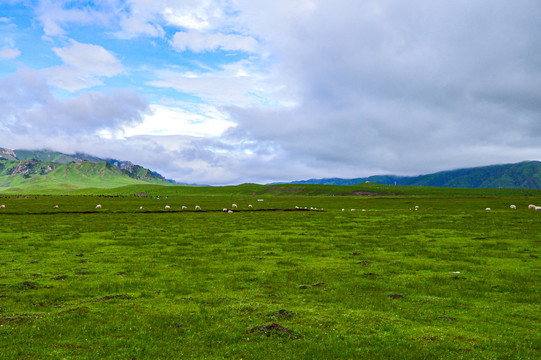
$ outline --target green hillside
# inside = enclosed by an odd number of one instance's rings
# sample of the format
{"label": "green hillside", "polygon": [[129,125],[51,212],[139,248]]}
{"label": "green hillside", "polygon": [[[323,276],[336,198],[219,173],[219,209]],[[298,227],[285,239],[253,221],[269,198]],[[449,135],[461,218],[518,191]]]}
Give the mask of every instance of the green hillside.
{"label": "green hillside", "polygon": [[96,163],[101,162],[107,162],[121,169],[126,169],[128,172],[130,177],[148,182],[156,182],[156,178],[170,182],[175,183],[174,181],[165,179],[162,175],[154,171],[151,171],[140,166],[134,164],[130,161],[124,161],[111,158],[101,158],[88,154],[77,152],[73,154],[66,154],[50,150],[22,150],[18,149],[14,150],[0,148],[0,159],[13,160],[28,160],[33,159],[41,161],[52,162],[63,164],[67,164],[71,162],[82,162],[84,161]]}
{"label": "green hillside", "polygon": [[541,162],[537,161],[528,161],[520,163],[488,166],[439,172],[431,174],[412,177],[403,177],[390,175],[374,176],[364,178],[346,179],[335,178],[323,179],[313,179],[301,181],[295,181],[291,184],[315,184],[338,185],[351,185],[369,182],[390,185],[425,186],[440,187],[469,188],[510,188],[541,189]]}
{"label": "green hillside", "polygon": [[166,185],[170,184],[153,175],[149,170],[135,165],[127,169],[121,169],[107,162],[92,163],[87,161],[64,164],[53,162],[48,162],[31,159],[18,161],[8,160],[0,160],[0,191],[7,192],[22,192],[41,193],[51,191],[66,191],[85,188],[94,188],[98,189],[113,188],[129,185],[148,184],[148,183]]}
{"label": "green hillside", "polygon": [[465,198],[482,197],[528,197],[541,198],[541,190],[512,188],[508,189],[452,188],[436,187],[384,185],[372,183],[347,186],[337,185],[302,184],[261,185],[255,184],[244,184],[233,186],[199,186],[177,185],[168,183],[156,184],[150,184],[139,181],[133,184],[124,184],[117,187],[63,187],[50,182],[28,183],[26,187],[16,187],[4,190],[3,194],[52,195],[116,196],[130,196],[154,198],[170,196],[175,197],[193,196],[216,197],[228,197],[239,196],[249,198],[254,202],[258,199],[264,200],[270,197],[302,197],[306,196],[327,197],[375,198],[380,197],[392,198],[405,197]]}

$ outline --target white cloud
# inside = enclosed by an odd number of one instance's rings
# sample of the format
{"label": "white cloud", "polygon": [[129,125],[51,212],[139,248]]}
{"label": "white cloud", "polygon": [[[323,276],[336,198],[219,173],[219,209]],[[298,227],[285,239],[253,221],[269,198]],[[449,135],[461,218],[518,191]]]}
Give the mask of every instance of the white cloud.
{"label": "white cloud", "polygon": [[183,32],[177,32],[173,37],[171,43],[174,49],[180,52],[188,50],[195,52],[215,51],[219,49],[231,51],[256,52],[258,45],[257,41],[251,37],[244,36],[233,34],[223,34],[219,33],[215,34],[203,34],[194,30]]}
{"label": "white cloud", "polygon": [[140,135],[183,135],[203,137],[215,137],[220,135],[234,124],[226,119],[223,113],[219,112],[216,108],[207,105],[191,106],[184,108],[177,106],[167,106],[156,104],[150,105],[150,112],[144,116],[143,121],[135,127],[124,127],[124,136],[128,137]]}
{"label": "white cloud", "polygon": [[83,3],[79,4],[66,0],[40,0],[38,5],[36,11],[43,26],[43,30],[46,37],[57,37],[66,35],[67,32],[65,28],[71,24],[88,25],[95,24],[104,25],[110,23],[111,19],[115,12],[111,10],[117,5],[114,1],[96,1],[93,6]]}
{"label": "white cloud", "polygon": [[0,61],[5,60],[12,60],[17,58],[21,55],[21,51],[17,48],[15,39],[14,39],[17,33],[17,25],[13,23],[11,18],[0,17],[0,32],[2,35],[0,38]]}
{"label": "white cloud", "polygon": [[41,71],[47,78],[50,83],[60,88],[73,92],[97,86],[103,85],[103,82],[94,76],[89,74],[83,70],[63,65],[65,66],[60,66],[48,68]]}
{"label": "white cloud", "polygon": [[217,70],[208,70],[204,72],[165,70],[159,70],[155,72],[155,80],[149,81],[148,85],[161,88],[170,88],[185,93],[192,94],[213,105],[226,106],[233,104],[237,106],[263,105],[270,106],[283,106],[290,103],[291,90],[283,88],[281,83],[276,83],[275,79],[271,79],[249,61],[241,61],[225,65]]}
{"label": "white cloud", "polygon": [[0,60],[11,60],[16,58],[20,56],[21,52],[16,48],[4,48],[0,49]]}
{"label": "white cloud", "polygon": [[125,71],[121,63],[113,54],[102,47],[97,45],[80,43],[71,39],[71,45],[61,48],[52,48],[55,53],[65,64],[44,69],[42,72],[48,79],[50,83],[60,88],[70,91],[76,91],[101,85],[103,84],[99,77],[112,77]]}
{"label": "white cloud", "polygon": [[159,11],[168,24],[173,26],[187,29],[204,30],[208,30],[214,28],[224,21],[225,17],[225,11],[228,6],[228,0],[219,0],[215,1],[209,0],[189,0],[181,2],[171,1],[163,1],[164,5]]}
{"label": "white cloud", "polygon": [[144,97],[132,91],[124,90],[109,91],[109,93],[89,92],[70,98],[56,98],[42,73],[26,69],[22,69],[16,73],[0,80],[0,107],[4,110],[0,114],[0,125],[3,129],[4,136],[23,135],[33,139],[38,135],[44,135],[53,137],[64,134],[79,136],[86,134],[91,134],[104,129],[118,131],[127,126],[133,126],[142,121],[142,117],[148,106]]}
{"label": "white cloud", "polygon": [[61,58],[65,64],[81,70],[91,75],[111,77],[123,72],[123,67],[121,63],[113,54],[102,47],[97,45],[80,43],[74,40],[71,40],[71,45],[63,48],[53,48],[54,53]]}
{"label": "white cloud", "polygon": [[228,8],[231,6],[229,0],[187,0],[183,1],[171,0],[128,0],[125,11],[119,15],[120,19],[119,23],[120,29],[113,34],[119,38],[126,39],[130,39],[141,36],[158,37],[163,37],[165,33],[164,27],[169,27],[177,29],[208,31],[221,27],[225,23],[229,17],[226,13]]}
{"label": "white cloud", "polygon": [[163,37],[165,34],[165,32],[161,26],[157,24],[152,23],[147,19],[143,17],[139,16],[128,16],[122,18],[120,22],[121,30],[115,32],[115,36],[121,39],[130,39],[142,36],[155,37]]}

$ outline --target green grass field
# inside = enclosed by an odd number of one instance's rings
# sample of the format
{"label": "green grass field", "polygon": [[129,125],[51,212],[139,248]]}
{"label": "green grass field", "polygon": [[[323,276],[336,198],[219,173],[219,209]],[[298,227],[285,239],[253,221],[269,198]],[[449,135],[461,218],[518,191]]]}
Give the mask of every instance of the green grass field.
{"label": "green grass field", "polygon": [[[234,188],[212,188],[168,187],[166,191],[157,187],[127,188],[116,191],[127,195],[145,191],[146,197],[68,196],[0,196],[0,241],[0,359],[351,359],[537,359],[541,357],[541,296],[540,291],[541,213],[526,209],[529,203],[541,205],[541,193],[522,190],[457,190],[391,187],[378,188],[388,196],[308,196],[274,188],[246,185]],[[350,187],[306,187],[313,193],[333,195],[351,192]],[[318,211],[287,211],[296,207],[318,207]],[[238,204],[237,213],[222,213],[234,203]],[[202,212],[194,212],[195,205],[201,205]],[[517,211],[509,209],[509,204],[517,204]],[[115,193],[104,189],[102,195]]]}

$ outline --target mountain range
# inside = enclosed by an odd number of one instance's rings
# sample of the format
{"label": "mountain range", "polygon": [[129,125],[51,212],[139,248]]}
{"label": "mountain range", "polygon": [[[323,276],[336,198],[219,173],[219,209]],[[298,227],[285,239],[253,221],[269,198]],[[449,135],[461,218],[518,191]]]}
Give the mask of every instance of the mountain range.
{"label": "mountain range", "polygon": [[165,185],[170,185],[169,181],[157,173],[128,161],[121,161],[114,159],[103,159],[83,153],[69,154],[45,150],[35,151],[0,148],[0,189],[13,188],[57,188],[72,189],[93,187],[100,188],[112,188],[127,185],[143,184],[147,183]]}
{"label": "mountain range", "polygon": [[338,178],[311,179],[307,180],[290,182],[290,184],[312,184],[335,185],[353,185],[367,182],[390,185],[430,186],[437,187],[476,188],[516,188],[541,189],[541,162],[537,161],[525,161],[519,163],[487,166],[453,170],[437,172],[432,174],[406,177],[408,176],[380,175],[363,178],[346,179]]}
{"label": "mountain range", "polygon": [[[8,189],[13,190],[35,188],[75,189],[86,188],[113,188],[127,185],[148,184],[170,185],[176,181],[166,179],[158,173],[127,161],[108,158],[101,158],[83,153],[67,154],[46,150],[13,150],[0,147],[0,191]],[[416,176],[379,175],[362,178],[347,179],[337,178],[312,179],[279,184],[355,185],[362,183],[375,183],[387,185],[399,185],[468,188],[512,188],[541,189],[541,161],[525,161],[519,163],[487,166],[445,171]]]}

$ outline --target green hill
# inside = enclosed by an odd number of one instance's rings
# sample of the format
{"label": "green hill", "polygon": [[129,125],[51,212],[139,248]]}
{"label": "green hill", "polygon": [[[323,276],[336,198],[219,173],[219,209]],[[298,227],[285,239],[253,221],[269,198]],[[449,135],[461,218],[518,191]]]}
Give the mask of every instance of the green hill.
{"label": "green hill", "polygon": [[7,191],[14,192],[30,190],[39,192],[40,189],[57,189],[62,191],[86,188],[92,188],[103,189],[120,187],[128,185],[149,184],[169,185],[169,183],[156,176],[149,170],[136,165],[131,166],[125,169],[121,169],[105,161],[95,163],[86,161],[63,164],[54,162],[30,159],[28,160],[0,160],[0,191]]}
{"label": "green hill", "polygon": [[471,188],[510,188],[541,189],[541,162],[537,161],[527,161],[522,163],[487,166],[438,172],[431,174],[412,177],[403,177],[390,175],[374,176],[364,178],[346,179],[335,178],[323,179],[312,179],[308,180],[291,182],[291,184],[314,184],[337,185],[351,185],[363,183],[374,183],[392,185],[427,186],[436,187]]}

